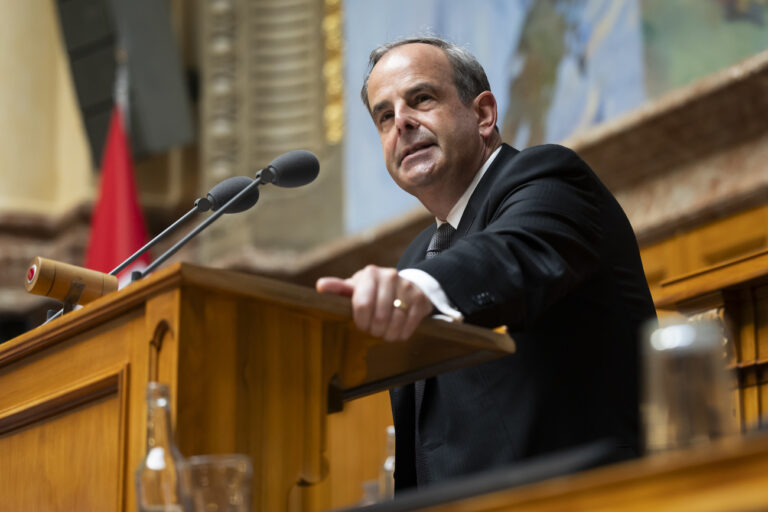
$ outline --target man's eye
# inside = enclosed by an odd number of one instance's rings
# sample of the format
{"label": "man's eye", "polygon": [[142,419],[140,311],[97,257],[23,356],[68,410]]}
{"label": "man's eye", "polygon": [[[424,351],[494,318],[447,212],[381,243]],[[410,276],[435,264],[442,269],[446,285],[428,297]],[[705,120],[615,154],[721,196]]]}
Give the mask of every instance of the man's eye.
{"label": "man's eye", "polygon": [[421,103],[430,99],[432,98],[429,95],[425,94],[421,94],[415,97],[416,104],[417,103]]}
{"label": "man's eye", "polygon": [[381,114],[379,118],[379,124],[381,125],[385,123],[387,121],[392,118],[392,114],[390,113],[383,113],[385,114]]}

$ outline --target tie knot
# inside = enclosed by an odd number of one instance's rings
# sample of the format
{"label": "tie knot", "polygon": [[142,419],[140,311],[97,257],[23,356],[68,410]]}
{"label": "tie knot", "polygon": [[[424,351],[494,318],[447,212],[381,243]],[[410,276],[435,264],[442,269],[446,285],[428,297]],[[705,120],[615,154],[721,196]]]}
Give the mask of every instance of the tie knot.
{"label": "tie knot", "polygon": [[440,225],[431,238],[426,254],[426,259],[432,258],[450,246],[452,237],[455,229],[447,222]]}

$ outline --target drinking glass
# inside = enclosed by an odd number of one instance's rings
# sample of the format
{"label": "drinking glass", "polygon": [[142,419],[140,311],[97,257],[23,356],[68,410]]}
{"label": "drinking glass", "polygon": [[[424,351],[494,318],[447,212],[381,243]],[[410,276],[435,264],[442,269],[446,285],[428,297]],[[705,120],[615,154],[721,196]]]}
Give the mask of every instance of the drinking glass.
{"label": "drinking glass", "polygon": [[736,425],[731,399],[732,377],[727,368],[723,324],[711,321],[693,321],[665,325],[653,331],[648,338],[645,348],[645,393],[646,447],[651,453],[684,448],[703,443],[735,433]]}
{"label": "drinking glass", "polygon": [[248,456],[240,454],[217,454],[188,457],[188,483],[189,501],[193,512],[250,512],[251,506],[252,464]]}

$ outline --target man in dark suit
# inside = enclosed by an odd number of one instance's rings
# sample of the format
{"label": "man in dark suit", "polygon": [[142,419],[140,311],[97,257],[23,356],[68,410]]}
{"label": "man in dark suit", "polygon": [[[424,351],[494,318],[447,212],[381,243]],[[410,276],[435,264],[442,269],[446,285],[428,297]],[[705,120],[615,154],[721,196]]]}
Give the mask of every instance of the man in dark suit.
{"label": "man in dark suit", "polygon": [[655,315],[631,226],[614,198],[576,153],[554,144],[519,151],[501,142],[496,125],[496,104],[481,66],[465,51],[439,39],[421,38],[394,42],[374,50],[362,94],[380,136],[388,171],[400,187],[417,197],[438,221],[412,241],[395,270],[369,266],[347,279],[323,278],[316,285],[321,292],[350,295],[357,327],[388,340],[407,340],[422,319],[436,310],[452,319],[490,327],[506,325],[516,341],[517,353],[492,362],[452,372],[392,391],[392,402],[396,433],[396,489],[433,483],[602,439],[613,441],[617,459],[635,456],[640,452],[638,409],[638,337],[641,324]]}

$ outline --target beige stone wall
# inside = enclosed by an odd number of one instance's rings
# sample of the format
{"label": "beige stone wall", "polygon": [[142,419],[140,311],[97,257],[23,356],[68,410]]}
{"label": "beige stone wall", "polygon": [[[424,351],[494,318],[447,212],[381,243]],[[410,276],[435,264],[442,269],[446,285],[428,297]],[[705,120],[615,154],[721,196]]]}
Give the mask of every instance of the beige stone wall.
{"label": "beige stone wall", "polygon": [[92,174],[88,149],[70,78],[68,63],[62,45],[54,1],[34,0],[21,2],[13,0],[0,0],[0,48],[4,48],[0,55],[0,176],[0,214],[15,213],[50,215],[56,216],[68,211],[92,196]]}
{"label": "beige stone wall", "polygon": [[60,38],[57,37],[56,46],[56,124],[55,142],[56,146],[54,167],[57,178],[57,198],[55,212],[67,211],[93,199],[96,181],[87,140],[80,111],[76,99],[68,61]]}
{"label": "beige stone wall", "polygon": [[24,313],[41,305],[41,299],[26,293],[23,286],[24,271],[31,257],[39,255],[80,264],[87,235],[87,219],[84,213],[93,196],[94,175],[86,138],[70,75],[69,65],[62,41],[54,0],[0,0],[0,128],[0,313]]}

